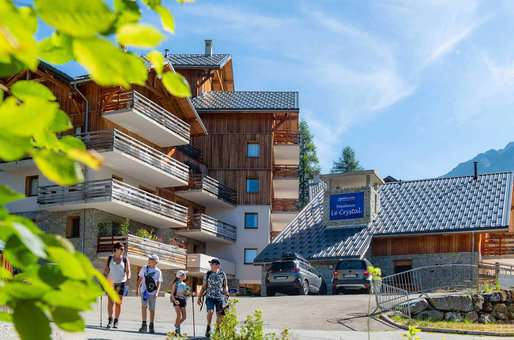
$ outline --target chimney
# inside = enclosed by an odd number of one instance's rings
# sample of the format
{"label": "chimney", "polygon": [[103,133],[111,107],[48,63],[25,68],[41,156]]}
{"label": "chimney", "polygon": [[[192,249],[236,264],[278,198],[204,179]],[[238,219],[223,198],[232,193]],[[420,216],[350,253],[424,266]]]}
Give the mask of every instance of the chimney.
{"label": "chimney", "polygon": [[209,39],[206,39],[205,42],[205,55],[208,56],[212,56],[213,52],[213,41]]}
{"label": "chimney", "polygon": [[164,57],[167,58],[169,54],[169,50],[167,47],[164,51]]}
{"label": "chimney", "polygon": [[478,179],[478,161],[474,161],[473,163],[474,167],[474,173],[473,177],[475,181],[476,180]]}

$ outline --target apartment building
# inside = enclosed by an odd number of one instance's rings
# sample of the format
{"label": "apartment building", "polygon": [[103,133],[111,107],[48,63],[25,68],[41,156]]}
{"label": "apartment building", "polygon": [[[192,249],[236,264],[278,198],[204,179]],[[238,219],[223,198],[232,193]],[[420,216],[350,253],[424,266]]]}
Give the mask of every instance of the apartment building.
{"label": "apartment building", "polygon": [[167,280],[179,269],[189,270],[193,285],[197,285],[208,268],[208,260],[214,256],[219,257],[232,287],[247,286],[257,289],[260,282],[260,268],[252,265],[253,259],[294,215],[298,193],[298,95],[294,92],[235,92],[231,55],[212,54],[212,43],[206,42],[206,51],[202,54],[168,55],[169,65],[188,78],[194,95],[192,99],[175,98],[167,93],[154,71],[150,69],[147,84],[128,90],[117,87],[100,87],[86,76],[74,78],[47,64],[41,62],[39,70],[3,80],[8,83],[20,78],[37,79],[54,91],[62,108],[70,115],[74,128],[68,133],[80,136],[88,148],[99,153],[105,161],[100,171],[85,170],[85,183],[67,187],[56,186],[39,173],[31,159],[0,164],[0,182],[26,194],[26,198],[8,206],[12,212],[30,217],[46,231],[63,235],[90,258],[98,268],[102,268],[114,242],[120,241],[127,245],[127,255],[135,270],[146,262],[147,254],[156,253],[161,257],[160,266]]}

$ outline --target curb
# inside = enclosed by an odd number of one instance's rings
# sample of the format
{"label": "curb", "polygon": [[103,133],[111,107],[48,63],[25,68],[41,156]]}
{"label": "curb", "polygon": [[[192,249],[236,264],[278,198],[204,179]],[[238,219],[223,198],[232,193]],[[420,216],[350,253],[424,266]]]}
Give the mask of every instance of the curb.
{"label": "curb", "polygon": [[[441,328],[421,327],[417,326],[417,328],[424,332],[441,333],[453,334],[466,335],[489,336],[502,337],[514,337],[514,332],[496,332],[488,331],[466,330],[462,330]],[[380,317],[387,323],[393,326],[401,329],[408,330],[408,327],[402,324],[400,324],[391,319],[388,315],[382,314]]]}

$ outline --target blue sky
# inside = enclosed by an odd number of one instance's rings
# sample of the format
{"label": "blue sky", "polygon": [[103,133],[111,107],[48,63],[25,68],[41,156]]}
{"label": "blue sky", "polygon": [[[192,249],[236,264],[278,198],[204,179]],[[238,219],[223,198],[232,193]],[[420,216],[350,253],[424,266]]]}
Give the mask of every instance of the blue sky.
{"label": "blue sky", "polygon": [[[405,179],[441,176],[459,163],[491,148],[501,148],[514,139],[514,1],[439,0],[413,1],[409,0],[373,1],[351,0],[318,1],[270,0],[251,1],[205,0],[186,6],[170,5],[176,17],[178,31],[160,47],[168,47],[173,52],[203,52],[203,39],[213,39],[215,53],[232,53],[236,90],[295,90],[300,92],[301,116],[308,121],[313,132],[323,170],[327,172],[344,145],[352,145],[363,167],[377,169],[380,174]],[[147,13],[145,20],[158,22],[156,17]]]}

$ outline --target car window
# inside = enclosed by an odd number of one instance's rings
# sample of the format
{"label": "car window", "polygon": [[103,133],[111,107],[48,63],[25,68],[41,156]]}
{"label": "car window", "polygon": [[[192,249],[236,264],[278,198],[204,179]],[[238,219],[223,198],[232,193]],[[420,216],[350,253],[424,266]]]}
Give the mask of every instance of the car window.
{"label": "car window", "polygon": [[336,268],[338,270],[366,270],[367,268],[366,263],[363,261],[357,260],[359,261],[343,261],[339,262]]}
{"label": "car window", "polygon": [[270,269],[272,271],[290,271],[294,269],[295,267],[295,266],[294,262],[290,261],[292,262],[273,262]]}

